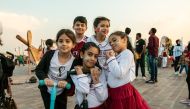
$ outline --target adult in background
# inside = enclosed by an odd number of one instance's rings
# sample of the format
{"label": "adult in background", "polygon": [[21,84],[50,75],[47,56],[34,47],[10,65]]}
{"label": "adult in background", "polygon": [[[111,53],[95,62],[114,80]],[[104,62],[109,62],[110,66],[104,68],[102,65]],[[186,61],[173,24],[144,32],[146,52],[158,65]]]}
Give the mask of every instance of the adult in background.
{"label": "adult in background", "polygon": [[151,74],[150,80],[146,81],[146,83],[154,83],[158,81],[157,78],[157,71],[158,73],[157,68],[157,63],[156,61],[158,60],[156,60],[158,56],[159,39],[155,34],[157,32],[156,28],[151,28],[149,32],[150,37],[149,35],[147,50],[148,48],[148,55],[150,67],[150,76]]}
{"label": "adult in background", "polygon": [[142,76],[144,80],[146,80],[145,71],[145,56],[146,46],[145,39],[144,41],[141,37],[141,33],[137,33],[136,36],[136,44],[135,51],[140,57],[140,58],[136,60],[136,77],[138,77],[138,71],[139,65],[140,65]]}
{"label": "adult in background", "polygon": [[190,69],[189,71],[190,67],[190,44],[189,42],[187,48],[188,52],[187,50],[187,55],[184,57],[186,57],[185,60],[189,62],[188,67],[188,71],[187,75],[186,80],[188,87],[188,97],[187,98],[180,101],[180,103],[187,104],[189,107],[190,105]]}
{"label": "adult in background", "polygon": [[178,38],[178,40],[176,40],[176,44],[173,49],[174,65],[175,74],[178,75],[179,67],[178,63],[182,54],[183,50],[183,48],[181,44],[181,42]]}

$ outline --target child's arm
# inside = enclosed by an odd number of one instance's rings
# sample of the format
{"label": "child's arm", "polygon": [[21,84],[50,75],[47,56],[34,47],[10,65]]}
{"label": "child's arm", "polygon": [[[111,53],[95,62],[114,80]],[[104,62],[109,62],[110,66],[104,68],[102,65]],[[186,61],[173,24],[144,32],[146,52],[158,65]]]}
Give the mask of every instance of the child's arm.
{"label": "child's arm", "polygon": [[133,56],[132,52],[128,52],[128,54],[124,54],[122,55],[124,56],[120,55],[122,59],[119,63],[117,61],[115,57],[113,57],[113,56],[108,59],[107,62],[109,69],[110,73],[117,78],[123,78],[125,74],[129,72],[130,69],[132,64],[133,64],[134,60],[134,56]]}
{"label": "child's arm", "polygon": [[[108,95],[107,84],[105,76],[105,72],[102,72],[100,76],[97,76],[98,77],[99,81],[98,83],[94,84],[93,83],[93,87],[95,88],[95,94],[97,98],[100,102],[103,102],[107,99]],[[94,77],[93,74],[91,74],[92,76],[93,82],[96,77],[95,75]]]}
{"label": "child's arm", "polygon": [[90,89],[90,87],[89,83],[90,83],[88,78],[86,74],[83,74],[82,70],[83,69],[77,66],[76,68],[75,66],[75,69],[77,73],[77,75],[71,75],[71,77],[75,86],[76,90],[82,93],[87,93],[85,94],[89,93]]}
{"label": "child's arm", "polygon": [[48,78],[47,73],[49,72],[44,72],[45,66],[46,64],[47,66],[47,58],[49,54],[50,53],[46,53],[40,61],[38,65],[37,65],[35,70],[36,72],[36,76],[37,76],[39,80],[45,80],[43,79]]}
{"label": "child's arm", "polygon": [[89,83],[89,79],[88,79],[87,75],[83,74],[79,75],[71,75],[71,77],[75,86],[75,89],[80,92],[83,93],[87,93],[85,94],[89,93],[90,89]]}

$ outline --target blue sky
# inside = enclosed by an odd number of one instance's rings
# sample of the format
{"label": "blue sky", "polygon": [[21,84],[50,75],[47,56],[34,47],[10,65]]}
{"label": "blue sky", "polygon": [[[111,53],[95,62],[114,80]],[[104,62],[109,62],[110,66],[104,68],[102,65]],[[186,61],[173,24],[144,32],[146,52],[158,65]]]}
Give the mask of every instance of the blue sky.
{"label": "blue sky", "polygon": [[67,28],[72,29],[73,20],[76,16],[81,15],[86,17],[88,21],[88,29],[86,35],[90,36],[94,33],[92,25],[94,19],[98,16],[103,16],[108,17],[111,21],[110,33],[116,30],[120,30],[124,31],[125,27],[129,27],[133,30],[130,35],[134,43],[135,38],[135,34],[138,32],[142,33],[142,38],[148,38],[148,32],[152,26],[158,29],[157,35],[158,37],[167,36],[173,39],[173,41],[179,38],[183,37],[184,43],[190,40],[188,37],[190,36],[189,27],[190,29],[190,0],[0,0],[0,21],[3,26],[3,33],[1,37],[3,39],[4,45],[0,51],[6,51],[6,50],[14,52],[15,48],[21,47],[21,49],[25,49],[27,47],[24,45],[15,38],[17,34],[21,35],[22,37],[26,38],[26,34],[27,30],[31,30],[33,35],[33,45],[37,47],[40,45],[40,40],[50,38],[54,39],[57,32],[62,28]]}

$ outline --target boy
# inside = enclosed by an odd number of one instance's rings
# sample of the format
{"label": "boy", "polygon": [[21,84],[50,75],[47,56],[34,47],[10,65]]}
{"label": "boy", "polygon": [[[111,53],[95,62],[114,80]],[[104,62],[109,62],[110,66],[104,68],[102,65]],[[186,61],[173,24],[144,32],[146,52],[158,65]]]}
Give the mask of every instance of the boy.
{"label": "boy", "polygon": [[74,57],[79,58],[79,55],[81,47],[83,46],[86,41],[88,37],[84,35],[84,34],[87,29],[87,21],[86,17],[80,16],[78,16],[74,19],[73,24],[73,28],[75,32],[76,42],[77,42],[75,46],[72,50],[73,51],[71,51]]}

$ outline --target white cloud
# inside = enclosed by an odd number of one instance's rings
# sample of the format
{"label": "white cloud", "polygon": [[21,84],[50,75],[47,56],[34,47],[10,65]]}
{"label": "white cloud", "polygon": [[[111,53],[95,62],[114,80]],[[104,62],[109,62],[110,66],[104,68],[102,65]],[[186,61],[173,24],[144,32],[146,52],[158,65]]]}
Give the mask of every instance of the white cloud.
{"label": "white cloud", "polygon": [[43,25],[43,24],[48,22],[48,19],[46,18],[42,19],[38,19],[37,17],[29,15],[21,15],[16,13],[0,12],[0,20],[2,23],[4,28],[10,29],[15,31],[22,32],[22,33],[27,31],[28,30],[39,28]]}

